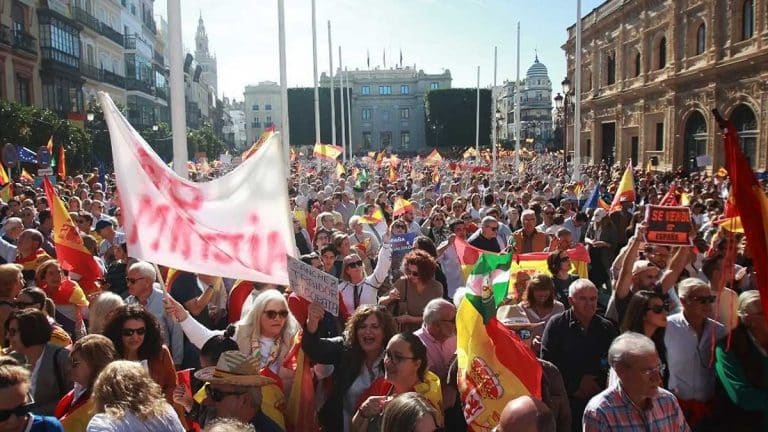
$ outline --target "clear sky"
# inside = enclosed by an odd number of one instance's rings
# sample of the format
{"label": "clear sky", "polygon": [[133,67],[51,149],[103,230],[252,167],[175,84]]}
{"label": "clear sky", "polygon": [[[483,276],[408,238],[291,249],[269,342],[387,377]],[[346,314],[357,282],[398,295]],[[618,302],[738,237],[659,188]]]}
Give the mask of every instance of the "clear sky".
{"label": "clear sky", "polygon": [[[541,62],[547,65],[555,94],[565,74],[565,57],[561,48],[567,37],[566,28],[576,22],[576,0],[317,0],[318,74],[329,70],[327,22],[331,19],[334,60],[334,68],[338,67],[338,45],[342,46],[343,64],[350,69],[366,69],[366,51],[370,52],[371,68],[382,65],[385,50],[387,67],[393,66],[402,51],[403,63],[432,74],[450,68],[454,87],[475,87],[476,69],[480,65],[480,82],[483,87],[493,83],[493,47],[498,46],[498,83],[516,78],[516,22],[521,22],[520,74],[523,78],[537,51]],[[219,94],[240,100],[245,86],[267,80],[279,82],[277,0],[181,0],[184,45],[189,50],[194,52],[194,38],[201,11],[209,38],[209,46],[218,58]],[[288,84],[292,87],[313,85],[311,14],[311,0],[285,0],[286,18]],[[601,4],[604,0],[582,0],[582,16]],[[156,0],[155,13],[166,17],[166,0]]]}

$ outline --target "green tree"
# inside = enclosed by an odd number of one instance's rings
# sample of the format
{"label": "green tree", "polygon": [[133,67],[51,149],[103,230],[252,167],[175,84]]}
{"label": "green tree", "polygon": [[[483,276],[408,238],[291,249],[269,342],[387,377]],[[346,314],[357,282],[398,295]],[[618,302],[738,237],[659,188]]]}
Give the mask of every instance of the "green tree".
{"label": "green tree", "polygon": [[224,152],[225,147],[223,142],[215,133],[212,126],[206,123],[200,129],[194,130],[189,130],[187,136],[187,145],[189,158],[193,160],[197,152],[205,152],[209,162],[218,159],[219,155]]}

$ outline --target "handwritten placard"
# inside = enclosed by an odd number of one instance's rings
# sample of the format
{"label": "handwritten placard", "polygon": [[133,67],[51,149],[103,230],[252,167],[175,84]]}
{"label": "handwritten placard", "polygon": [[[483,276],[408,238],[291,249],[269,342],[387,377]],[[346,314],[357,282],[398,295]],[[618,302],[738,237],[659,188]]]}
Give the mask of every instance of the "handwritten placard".
{"label": "handwritten placard", "polygon": [[646,221],[647,225],[646,240],[649,243],[672,246],[689,246],[692,244],[689,238],[689,234],[692,228],[690,208],[686,207],[657,206],[651,205],[646,207]]}
{"label": "handwritten placard", "polygon": [[320,304],[323,308],[334,316],[338,316],[339,308],[338,279],[320,270],[292,257],[288,256],[288,273],[290,285],[294,292],[301,297],[315,303]]}

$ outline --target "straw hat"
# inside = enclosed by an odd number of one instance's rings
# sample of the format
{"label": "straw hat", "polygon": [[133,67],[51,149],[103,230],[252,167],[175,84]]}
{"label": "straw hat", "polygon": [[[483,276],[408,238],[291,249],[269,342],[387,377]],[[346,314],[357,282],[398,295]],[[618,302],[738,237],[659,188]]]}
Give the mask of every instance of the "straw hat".
{"label": "straw hat", "polygon": [[275,382],[271,379],[260,375],[260,356],[249,356],[237,351],[225,351],[219,359],[215,367],[208,367],[198,371],[193,375],[199,380],[214,384],[225,384],[251,387],[269,385]]}

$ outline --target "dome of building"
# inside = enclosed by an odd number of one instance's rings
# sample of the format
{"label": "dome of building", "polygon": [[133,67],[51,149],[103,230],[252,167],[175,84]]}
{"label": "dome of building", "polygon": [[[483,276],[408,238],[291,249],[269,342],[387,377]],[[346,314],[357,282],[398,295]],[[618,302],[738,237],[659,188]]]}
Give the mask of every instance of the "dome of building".
{"label": "dome of building", "polygon": [[548,72],[547,68],[544,64],[540,63],[537,54],[535,60],[530,67],[527,72],[527,77],[530,78],[534,77],[539,78],[548,78]]}

